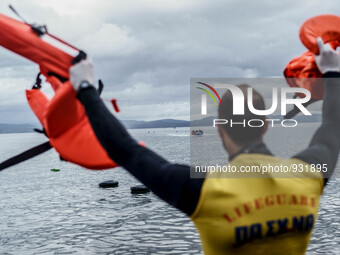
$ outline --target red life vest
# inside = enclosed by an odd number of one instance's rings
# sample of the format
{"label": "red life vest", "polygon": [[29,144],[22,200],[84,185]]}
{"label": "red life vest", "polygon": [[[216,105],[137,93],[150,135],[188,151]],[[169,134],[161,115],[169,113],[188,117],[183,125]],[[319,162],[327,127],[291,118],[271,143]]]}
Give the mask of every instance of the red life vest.
{"label": "red life vest", "polygon": [[[283,73],[289,86],[294,87],[300,87],[308,89],[311,93],[312,99],[319,100],[323,98],[323,87],[320,79],[316,79],[322,77],[322,75],[315,64],[314,55],[319,53],[318,47],[316,41],[316,37],[321,37],[325,43],[329,43],[335,50],[340,44],[340,17],[333,15],[321,15],[309,19],[301,26],[299,35],[301,41],[306,47],[308,51],[290,61],[285,68]],[[297,96],[304,97],[304,94],[299,94],[298,92]]]}
{"label": "red life vest", "polygon": [[11,51],[16,53],[38,64],[41,72],[52,86],[56,93],[50,101],[39,89],[26,90],[26,94],[29,105],[41,123],[49,139],[50,143],[60,155],[65,160],[90,169],[106,169],[115,167],[118,165],[111,160],[97,139],[93,131],[82,105],[76,98],[76,93],[73,89],[69,81],[69,69],[72,64],[86,57],[86,54],[73,46],[63,41],[48,33],[46,27],[30,25],[13,19],[4,15],[0,14],[0,45]]}
{"label": "red life vest", "polygon": [[307,49],[317,55],[319,54],[319,50],[316,41],[316,37],[321,37],[324,43],[330,43],[334,46],[340,46],[340,17],[335,15],[320,15],[311,18],[305,21],[301,27],[299,35],[301,41]]}

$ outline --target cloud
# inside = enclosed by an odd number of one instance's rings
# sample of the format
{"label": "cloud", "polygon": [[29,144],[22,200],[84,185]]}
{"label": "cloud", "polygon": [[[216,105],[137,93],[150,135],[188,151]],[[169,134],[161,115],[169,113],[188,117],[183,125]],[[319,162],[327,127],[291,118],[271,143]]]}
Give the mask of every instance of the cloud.
{"label": "cloud", "polygon": [[95,31],[87,33],[84,37],[80,38],[81,44],[84,49],[92,56],[97,57],[110,57],[125,56],[133,54],[142,47],[142,43],[132,36],[130,34],[129,27],[124,27],[122,28],[114,24],[108,24],[104,23]]}
{"label": "cloud", "polygon": [[[298,37],[299,28],[306,19],[319,14],[330,13],[336,14],[340,13],[338,1],[332,0],[324,2],[314,0],[308,1],[298,1],[288,0],[284,1],[264,0],[255,1],[237,0],[224,1],[220,0],[142,0],[101,0],[93,1],[87,0],[61,1],[43,0],[22,1],[14,0],[2,0],[0,4],[1,12],[13,16],[6,6],[10,3],[29,21],[47,24],[50,32],[87,51],[94,61],[96,78],[102,78],[105,83],[104,98],[117,97],[123,110],[119,116],[123,119],[156,119],[160,117],[166,117],[189,119],[189,86],[191,77],[255,77],[282,76],[282,71],[289,60],[305,51]],[[18,56],[0,49],[0,84],[4,84],[6,78],[18,79],[16,84],[31,84],[35,77],[36,66]],[[19,109],[25,103],[21,101],[22,93],[12,93],[8,87],[0,87],[2,109],[9,103],[15,109]],[[1,114],[3,122],[13,121],[17,115],[19,123],[22,116],[11,112],[6,120],[6,113]],[[14,100],[5,100],[6,96]]]}

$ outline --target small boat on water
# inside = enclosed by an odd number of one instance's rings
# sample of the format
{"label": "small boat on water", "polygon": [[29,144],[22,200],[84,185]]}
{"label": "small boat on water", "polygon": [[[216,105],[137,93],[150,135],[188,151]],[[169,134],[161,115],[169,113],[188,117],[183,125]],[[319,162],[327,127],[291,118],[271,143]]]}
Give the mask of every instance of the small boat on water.
{"label": "small boat on water", "polygon": [[191,133],[192,136],[202,136],[203,134],[203,130],[192,130]]}

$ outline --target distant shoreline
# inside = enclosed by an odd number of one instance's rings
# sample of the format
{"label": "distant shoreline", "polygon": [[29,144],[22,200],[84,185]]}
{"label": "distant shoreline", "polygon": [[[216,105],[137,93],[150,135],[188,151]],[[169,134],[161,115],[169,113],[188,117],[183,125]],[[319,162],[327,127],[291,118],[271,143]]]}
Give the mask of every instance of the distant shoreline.
{"label": "distant shoreline", "polygon": [[[133,129],[154,128],[173,128],[186,127],[190,127],[190,121],[171,119],[160,119],[162,120],[147,121],[125,120],[120,120],[127,129]],[[19,133],[33,133],[35,128],[40,129],[42,127],[38,124],[10,124],[0,123],[0,134]]]}
{"label": "distant shoreline", "polygon": [[[135,129],[158,128],[168,128],[191,127],[197,127],[212,126],[213,119],[218,117],[214,116],[210,116],[199,120],[187,121],[188,120],[167,119],[163,119],[151,121],[124,120],[120,120],[127,129]],[[10,124],[0,123],[0,134],[21,133],[34,133],[33,129],[36,128],[41,129],[41,125],[40,127],[39,124]],[[320,123],[322,118],[321,114],[316,114],[312,116],[297,116],[295,119],[300,123]],[[271,116],[269,117],[278,119],[282,116]]]}

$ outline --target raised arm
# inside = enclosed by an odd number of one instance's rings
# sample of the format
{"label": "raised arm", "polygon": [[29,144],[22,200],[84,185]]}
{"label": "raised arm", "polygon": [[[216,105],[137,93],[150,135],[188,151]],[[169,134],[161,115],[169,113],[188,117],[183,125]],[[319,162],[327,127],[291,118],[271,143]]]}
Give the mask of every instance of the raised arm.
{"label": "raised arm", "polygon": [[189,165],[172,164],[149,149],[139,145],[131,136],[115,116],[109,111],[100,98],[96,89],[92,86],[93,80],[92,62],[88,61],[84,61],[70,69],[71,77],[71,81],[74,87],[78,92],[78,97],[84,106],[92,127],[99,141],[112,159],[128,171],[158,196],[162,199],[189,215],[193,213],[198,202],[203,179],[190,179],[190,169]]}
{"label": "raised arm", "polygon": [[322,112],[322,124],[314,134],[308,148],[294,156],[293,156],[311,164],[326,164],[327,172],[323,173],[326,183],[332,174],[335,168],[338,159],[340,147],[340,75],[339,71],[340,65],[340,54],[332,49],[329,44],[324,45],[321,38],[318,38],[318,42],[320,54],[314,58],[319,69],[323,74],[324,98]]}

